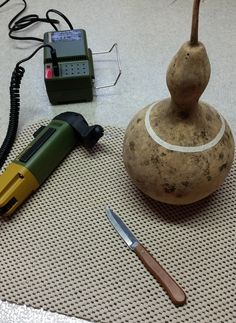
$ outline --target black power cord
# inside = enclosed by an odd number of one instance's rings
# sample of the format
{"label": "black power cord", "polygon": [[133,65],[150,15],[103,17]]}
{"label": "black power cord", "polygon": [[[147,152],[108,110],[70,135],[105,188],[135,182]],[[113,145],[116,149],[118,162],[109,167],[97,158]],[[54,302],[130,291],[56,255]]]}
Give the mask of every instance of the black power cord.
{"label": "black power cord", "polygon": [[[41,22],[46,23],[50,23],[55,30],[58,31],[56,24],[59,24],[59,21],[55,19],[52,19],[49,17],[49,13],[54,13],[58,15],[63,18],[68,25],[71,30],[73,30],[73,26],[69,20],[64,14],[59,11],[54,9],[50,9],[46,12],[46,16],[45,18],[41,18],[36,14],[32,14],[24,16],[20,18],[19,18],[22,13],[27,9],[27,4],[25,0],[22,0],[24,5],[23,9],[20,10],[11,20],[8,25],[9,31],[9,36],[11,39],[18,40],[32,40],[41,42],[45,41],[43,39],[35,37],[22,37],[13,35],[13,33],[24,29],[36,23]],[[7,0],[1,4],[0,8],[9,2],[11,0]]]}
{"label": "black power cord", "polygon": [[53,9],[49,9],[46,13],[46,17],[47,19],[56,31],[58,31],[58,29],[54,23],[54,20],[49,18],[49,13],[54,13],[62,17],[66,22],[71,30],[73,30],[74,29],[70,21],[69,20],[64,14],[57,10]]}
{"label": "black power cord", "polygon": [[4,2],[0,4],[0,9],[2,7],[10,1],[11,0],[8,0],[4,1]]}
{"label": "black power cord", "polygon": [[23,63],[29,60],[36,55],[39,50],[45,47],[50,47],[53,64],[54,73],[57,73],[58,66],[58,62],[55,49],[50,45],[41,45],[29,56],[27,58],[23,59],[17,63],[14,70],[12,74],[10,86],[10,108],[9,123],[7,133],[0,149],[0,167],[1,169],[12,147],[16,137],[18,125],[19,118],[20,102],[20,86],[25,70],[21,65]]}
{"label": "black power cord", "polygon": [[[49,47],[51,51],[52,62],[54,74],[58,76],[59,70],[57,57],[55,49],[50,45],[41,45],[29,56],[22,60],[17,63],[14,70],[12,74],[10,86],[10,109],[9,122],[6,136],[0,148],[0,167],[1,169],[5,161],[8,156],[16,137],[18,127],[20,106],[20,89],[21,81],[23,77],[25,70],[21,65],[23,63],[29,60],[41,49],[45,47]],[[54,13],[58,15],[64,19],[68,25],[71,30],[73,30],[73,26],[69,20],[64,14],[57,10],[53,9],[49,9],[46,13],[46,18],[40,18],[38,15],[34,14],[27,15],[20,18],[18,17],[27,9],[27,4],[25,0],[22,0],[24,4],[24,8],[12,18],[8,25],[9,31],[9,37],[13,39],[20,40],[33,40],[43,42],[44,40],[40,38],[34,37],[20,37],[12,35],[13,32],[19,31],[28,27],[36,23],[41,22],[50,23],[55,30],[58,31],[58,28],[55,26],[60,22],[58,20],[52,19],[49,16],[50,13]],[[7,4],[11,0],[7,0],[0,4],[0,8]]]}

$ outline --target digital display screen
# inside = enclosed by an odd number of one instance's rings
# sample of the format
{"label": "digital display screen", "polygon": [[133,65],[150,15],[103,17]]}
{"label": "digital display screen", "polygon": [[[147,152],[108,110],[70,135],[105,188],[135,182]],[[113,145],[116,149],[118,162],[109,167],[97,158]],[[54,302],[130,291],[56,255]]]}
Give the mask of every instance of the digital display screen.
{"label": "digital display screen", "polygon": [[74,41],[82,39],[81,30],[70,30],[68,31],[60,31],[51,33],[51,40],[52,42],[67,41]]}

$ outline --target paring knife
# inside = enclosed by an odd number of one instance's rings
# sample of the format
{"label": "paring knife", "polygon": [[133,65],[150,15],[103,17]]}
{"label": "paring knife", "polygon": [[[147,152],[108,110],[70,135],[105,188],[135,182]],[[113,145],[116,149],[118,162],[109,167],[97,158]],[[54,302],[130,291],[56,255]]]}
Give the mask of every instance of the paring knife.
{"label": "paring knife", "polygon": [[115,229],[118,233],[124,240],[131,250],[133,250],[143,263],[144,265],[162,286],[169,296],[172,302],[176,305],[184,305],[186,302],[186,296],[183,290],[156,260],[152,256],[137,239],[120,218],[108,207],[106,209],[106,213],[109,220]]}

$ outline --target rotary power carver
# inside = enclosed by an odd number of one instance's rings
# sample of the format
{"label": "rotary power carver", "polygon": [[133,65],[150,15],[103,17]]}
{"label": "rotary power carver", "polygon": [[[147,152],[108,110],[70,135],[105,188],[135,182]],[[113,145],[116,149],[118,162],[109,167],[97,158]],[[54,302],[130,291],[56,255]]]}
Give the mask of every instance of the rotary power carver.
{"label": "rotary power carver", "polygon": [[12,163],[11,162],[5,171],[0,177],[0,214],[5,214],[9,215],[13,213],[32,193],[36,191],[39,187],[58,165],[72,150],[76,145],[80,144],[91,149],[103,135],[103,129],[100,125],[89,126],[83,116],[77,113],[71,112],[65,112],[57,116],[46,126],[40,127],[34,134],[35,138]]}

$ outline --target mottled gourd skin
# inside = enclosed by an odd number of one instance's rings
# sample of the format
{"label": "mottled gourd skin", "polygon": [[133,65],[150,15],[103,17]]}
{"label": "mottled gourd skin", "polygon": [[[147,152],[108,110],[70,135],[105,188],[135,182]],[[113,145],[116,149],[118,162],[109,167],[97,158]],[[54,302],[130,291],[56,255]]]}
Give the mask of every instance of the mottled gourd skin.
{"label": "mottled gourd skin", "polygon": [[[222,140],[213,148],[204,152],[190,153],[174,152],[159,145],[150,137],[146,129],[144,121],[148,106],[139,112],[130,123],[126,131],[123,148],[123,157],[125,166],[129,175],[137,187],[145,194],[158,201],[170,204],[184,205],[192,203],[204,198],[216,190],[222,184],[230,169],[234,158],[234,140],[228,124],[226,122],[226,129]],[[191,126],[183,136],[181,142],[190,144],[191,139],[194,144],[197,136],[192,135],[190,139]],[[167,99],[157,104],[152,111],[152,116],[155,116],[160,107],[167,105],[169,100]],[[171,127],[170,136],[164,139],[171,138],[172,143],[176,144],[174,133],[174,126],[172,123]],[[205,143],[205,134],[203,129],[202,135],[199,130],[199,142]],[[208,121],[210,124],[216,122],[215,118],[216,112],[212,114],[212,120]],[[177,137],[180,142],[181,135],[181,130]],[[183,132],[186,124],[183,125]],[[166,128],[170,128],[167,123]],[[179,130],[182,128],[178,124]],[[212,107],[210,111],[214,111]],[[163,121],[159,120],[160,124]]]}
{"label": "mottled gourd skin", "polygon": [[190,109],[197,103],[200,97],[204,91],[209,81],[211,71],[210,64],[205,47],[201,42],[198,46],[191,46],[189,42],[185,42],[182,46],[172,60],[169,66],[166,79],[169,90],[173,101],[180,109],[188,111]]}
{"label": "mottled gourd skin", "polygon": [[[234,140],[229,126],[225,120],[225,129],[222,139],[211,148],[197,152],[183,152],[171,150],[156,142],[149,134],[146,128],[145,121],[146,113],[149,107],[145,107],[131,121],[126,131],[123,148],[123,158],[126,169],[132,180],[141,191],[155,200],[171,204],[189,204],[204,198],[216,190],[223,182],[233,163],[235,147]],[[164,141],[172,145],[186,147],[193,147],[205,145],[212,141],[219,134],[222,127],[222,119],[214,108],[199,100],[209,81],[211,69],[206,50],[203,44],[198,41],[198,19],[200,0],[194,0],[192,30],[190,42],[184,43],[172,60],[169,66],[166,79],[171,97],[155,104],[152,109],[149,117],[150,125],[155,134]]]}

